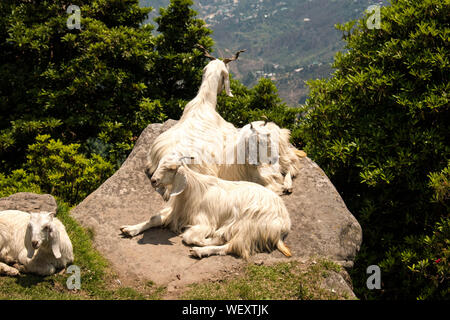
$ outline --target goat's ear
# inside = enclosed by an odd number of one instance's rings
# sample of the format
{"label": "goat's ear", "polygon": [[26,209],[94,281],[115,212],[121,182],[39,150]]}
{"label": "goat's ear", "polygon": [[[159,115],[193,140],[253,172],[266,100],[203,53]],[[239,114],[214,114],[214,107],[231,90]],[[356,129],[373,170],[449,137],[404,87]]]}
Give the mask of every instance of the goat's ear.
{"label": "goat's ear", "polygon": [[27,258],[31,259],[34,256],[35,250],[32,245],[31,240],[31,231],[30,227],[27,227],[24,241],[24,245],[27,251]]}
{"label": "goat's ear", "polygon": [[51,243],[51,248],[54,255],[56,259],[57,259],[61,258],[60,243],[60,234],[55,224],[53,222],[50,226],[50,231],[49,236]]}
{"label": "goat's ear", "polygon": [[180,172],[180,170],[179,169],[175,176],[174,181],[172,185],[172,189],[170,194],[171,198],[172,196],[176,196],[182,193],[186,187],[187,182],[184,173]]}
{"label": "goat's ear", "polygon": [[224,86],[226,94],[230,97],[233,97],[233,94],[231,93],[230,84],[229,74],[228,72],[224,72],[222,73]]}

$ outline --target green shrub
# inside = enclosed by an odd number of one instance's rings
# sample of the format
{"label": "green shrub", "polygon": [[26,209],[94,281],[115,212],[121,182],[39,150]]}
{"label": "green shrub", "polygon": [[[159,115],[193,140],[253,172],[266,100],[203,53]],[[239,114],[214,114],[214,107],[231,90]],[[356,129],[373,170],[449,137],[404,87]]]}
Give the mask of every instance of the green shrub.
{"label": "green shrub", "polygon": [[301,145],[301,141],[299,138],[299,129],[296,123],[296,119],[299,112],[299,108],[293,108],[289,107],[279,98],[275,84],[269,79],[262,78],[258,82],[256,86],[250,89],[246,87],[238,81],[232,80],[231,87],[234,97],[231,98],[222,94],[218,98],[218,103],[217,110],[224,119],[232,123],[237,127],[241,127],[253,121],[262,120],[272,121],[281,127],[290,129],[292,132],[292,142]]}
{"label": "green shrub", "polygon": [[[386,7],[381,8],[381,29],[368,30],[364,19],[337,27],[343,31],[348,51],[336,55],[334,65],[335,71],[331,79],[310,81],[310,96],[303,111],[305,115],[300,124],[301,135],[309,154],[327,173],[362,226],[364,234],[363,244],[353,274],[357,293],[363,298],[415,298],[419,297],[440,298],[448,294],[442,285],[432,281],[417,283],[417,271],[400,258],[406,251],[418,259],[432,259],[431,255],[422,249],[425,234],[435,234],[437,221],[448,215],[448,193],[439,192],[440,196],[447,193],[446,199],[440,202],[432,201],[436,196],[432,187],[439,189],[443,182],[448,183],[448,178],[437,178],[433,172],[439,172],[447,166],[450,155],[449,105],[450,71],[450,57],[448,49],[450,7],[448,1],[432,0],[399,0]],[[369,292],[365,286],[366,267],[375,263],[382,267],[383,290]],[[426,279],[428,270],[419,270]]]}
{"label": "green shrub", "polygon": [[23,169],[18,169],[13,171],[10,175],[5,176],[4,174],[0,173],[0,197],[6,197],[15,193],[20,192],[26,192],[41,193],[41,189],[37,182],[37,178],[33,175],[27,172]]}
{"label": "green shrub", "polygon": [[27,161],[23,169],[18,169],[14,170],[8,175],[0,173],[0,197],[4,197],[19,192],[49,193],[72,205],[76,204],[87,196],[97,188],[110,176],[114,173],[115,167],[110,163],[106,161],[99,155],[94,154],[90,157],[86,157],[84,154],[79,152],[80,144],[73,144],[65,145],[59,140],[50,139],[50,135],[40,135],[36,138],[36,142],[28,147],[28,151],[26,156]]}
{"label": "green shrub", "polygon": [[38,134],[50,134],[66,143],[81,143],[80,153],[90,153],[92,146],[101,149],[106,160],[119,165],[131,150],[137,137],[149,123],[160,121],[180,114],[180,104],[166,103],[176,99],[190,99],[195,93],[201,80],[201,71],[206,60],[194,44],[201,43],[209,49],[212,45],[211,32],[200,19],[196,19],[191,0],[173,0],[168,8],[157,18],[159,34],[153,35],[153,24],[143,24],[151,8],[140,8],[138,0],[92,1],[80,0],[73,2],[81,9],[81,29],[68,29],[66,24],[69,16],[66,11],[67,3],[55,0],[41,1],[26,1],[8,0],[0,2],[0,115],[0,171],[7,172],[21,168],[24,162],[27,148]]}
{"label": "green shrub", "polygon": [[[448,299],[450,292],[449,278],[450,270],[450,218],[443,218],[436,223],[430,235],[409,236],[405,238],[405,246],[401,247],[393,247],[387,252],[386,257],[380,264],[381,268],[387,270],[394,270],[405,277],[403,280],[406,284],[408,289],[418,293],[417,299]],[[404,295],[402,287],[391,289],[397,291],[397,295]]]}
{"label": "green shrub", "polygon": [[59,140],[50,139],[50,135],[41,135],[36,138],[36,143],[29,146],[27,156],[27,161],[25,168],[30,176],[24,181],[34,180],[33,183],[39,186],[41,191],[51,194],[60,198],[69,203],[73,204],[77,203],[86,197],[114,172],[114,166],[98,155],[92,155],[91,159],[78,152],[80,145],[76,144],[65,145]]}

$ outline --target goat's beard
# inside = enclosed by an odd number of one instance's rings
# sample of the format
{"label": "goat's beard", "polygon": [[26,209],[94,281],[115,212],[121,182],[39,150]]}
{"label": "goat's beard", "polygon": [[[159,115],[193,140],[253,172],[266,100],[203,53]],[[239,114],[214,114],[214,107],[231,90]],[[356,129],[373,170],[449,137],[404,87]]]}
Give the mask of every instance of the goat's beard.
{"label": "goat's beard", "polygon": [[170,191],[164,186],[160,186],[154,189],[161,195],[164,200],[164,201],[168,201],[170,197]]}
{"label": "goat's beard", "polygon": [[164,197],[164,194],[166,190],[166,188],[162,186],[160,186],[154,189],[160,194],[160,195]]}
{"label": "goat's beard", "polygon": [[165,201],[169,201],[170,197],[170,193],[166,188],[164,192],[162,195],[162,196],[164,200]]}

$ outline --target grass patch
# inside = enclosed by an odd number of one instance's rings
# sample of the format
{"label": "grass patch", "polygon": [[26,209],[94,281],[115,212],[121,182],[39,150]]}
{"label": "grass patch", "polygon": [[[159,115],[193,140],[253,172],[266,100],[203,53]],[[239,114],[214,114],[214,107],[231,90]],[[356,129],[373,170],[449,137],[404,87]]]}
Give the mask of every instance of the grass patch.
{"label": "grass patch", "polygon": [[133,288],[121,286],[116,282],[116,276],[110,267],[106,259],[101,256],[92,246],[92,241],[93,233],[85,230],[70,216],[70,208],[66,203],[58,202],[59,206],[57,216],[65,226],[73,245],[75,261],[72,263],[80,267],[81,273],[81,289],[74,291],[67,289],[66,281],[70,275],[65,273],[44,277],[37,276],[29,274],[24,274],[17,277],[0,277],[0,299],[32,299],[47,300],[62,299],[66,300],[85,299],[103,299],[107,300],[130,299],[160,299],[164,293],[165,289],[157,286],[152,283],[147,284],[138,290]]}
{"label": "grass patch", "polygon": [[340,266],[328,260],[318,260],[304,264],[297,262],[280,263],[269,266],[251,264],[247,265],[239,276],[222,280],[191,285],[189,289],[184,293],[182,298],[196,300],[269,300],[313,300],[322,299],[331,300],[348,298],[345,293],[332,291],[322,287],[323,282],[331,273],[340,271]]}

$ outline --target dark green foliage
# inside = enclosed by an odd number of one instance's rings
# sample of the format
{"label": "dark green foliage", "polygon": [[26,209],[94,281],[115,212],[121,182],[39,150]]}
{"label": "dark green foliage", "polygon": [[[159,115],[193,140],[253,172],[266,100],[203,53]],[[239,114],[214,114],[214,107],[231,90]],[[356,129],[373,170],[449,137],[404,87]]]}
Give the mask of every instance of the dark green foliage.
{"label": "dark green foliage", "polygon": [[[394,271],[402,275],[402,281],[407,289],[418,294],[416,299],[448,299],[450,292],[449,276],[450,272],[450,219],[446,217],[437,222],[431,229],[430,234],[424,235],[412,235],[404,238],[405,245],[397,247],[392,247],[386,254],[386,258],[379,264],[382,269]],[[399,287],[390,289],[395,292],[400,296],[405,296],[404,287]]]}
{"label": "dark green foliage", "polygon": [[[450,268],[450,218],[447,214],[434,224],[429,234],[425,235],[412,235],[405,238],[405,241],[409,246],[398,251],[393,249],[388,252],[388,257],[380,264],[385,268],[395,267],[397,259],[401,261],[402,272],[407,273],[410,279],[410,286],[414,287],[414,291],[421,292],[417,299],[448,299],[450,296],[450,286],[449,282]],[[439,204],[445,207],[446,212],[449,213],[450,183],[450,164],[440,172],[434,172],[429,175],[430,178],[429,187],[434,190],[432,202]]]}
{"label": "dark green foliage", "polygon": [[219,95],[217,110],[224,119],[232,123],[237,127],[241,127],[253,121],[262,120],[272,121],[281,127],[290,129],[292,132],[292,141],[297,143],[297,145],[301,145],[298,135],[299,131],[296,121],[299,112],[299,108],[291,108],[281,101],[277,93],[277,88],[271,80],[263,78],[253,88],[249,89],[239,82],[234,80],[231,81],[231,87],[234,97],[231,98],[225,95]]}
{"label": "dark green foliage", "polygon": [[80,145],[76,144],[64,145],[60,140],[56,141],[52,139],[47,135],[43,135],[36,138],[36,143],[29,146],[27,157],[27,161],[25,167],[31,176],[35,176],[36,182],[44,192],[57,196],[69,203],[77,203],[85,198],[98,187],[105,180],[114,173],[114,167],[98,155],[94,154],[89,158],[78,152]]}
{"label": "dark green foliage", "polygon": [[201,44],[210,51],[214,41],[208,36],[213,32],[210,29],[206,28],[203,20],[194,18],[197,14],[191,7],[194,1],[190,0],[171,0],[168,8],[160,8],[160,15],[154,19],[158,26],[157,31],[161,33],[155,39],[155,49],[158,54],[151,78],[153,88],[152,95],[166,100],[165,107],[165,112],[169,118],[178,119],[181,115],[182,110],[180,100],[191,100],[195,95],[200,85],[202,76],[202,70],[205,65],[205,58],[200,50],[194,48],[196,44]]}
{"label": "dark green foliage", "polygon": [[[39,165],[56,164],[55,171],[62,175],[61,167],[39,153],[47,147],[57,147],[61,162],[68,166],[75,165],[74,171],[58,178],[56,173],[45,167],[36,182],[31,176],[18,183],[28,187],[28,181],[32,181],[44,192],[55,192],[71,204],[79,201],[103,181],[111,171],[108,162],[117,168],[131,150],[138,136],[149,123],[163,121],[170,117],[178,118],[187,99],[194,95],[201,80],[201,73],[205,60],[200,51],[194,48],[196,43],[201,43],[209,49],[213,41],[207,36],[212,32],[204,26],[204,22],[195,18],[195,13],[190,7],[192,1],[174,1],[158,18],[160,35],[156,36],[152,33],[153,25],[141,25],[151,8],[140,8],[137,0],[53,1],[9,1],[0,2],[0,169],[5,179],[10,180],[21,175],[13,170],[24,168],[27,160],[27,174],[32,175],[38,161],[43,161]],[[69,4],[79,5],[81,10],[81,30],[69,30],[66,24],[69,15],[66,11]],[[38,135],[48,135],[45,148],[41,145],[28,148]],[[90,169],[100,170],[89,178],[75,175],[91,174]],[[103,168],[92,169],[98,164]],[[58,140],[48,140],[50,136]]]}
{"label": "dark green foliage", "polygon": [[[446,275],[434,268],[412,268],[411,263],[425,259],[438,259],[443,252],[438,249],[423,249],[425,235],[430,235],[440,245],[446,244],[436,231],[448,224],[448,220],[435,224],[448,214],[448,167],[438,176],[432,172],[439,172],[447,166],[450,154],[449,106],[450,72],[450,57],[448,49],[450,5],[448,1],[434,0],[400,0],[381,10],[381,29],[368,30],[364,19],[340,26],[349,52],[336,54],[334,65],[336,70],[331,79],[310,81],[311,94],[304,109],[305,115],[301,123],[301,132],[307,151],[328,174],[361,224],[364,232],[363,246],[359,255],[353,277],[357,285],[357,293],[363,298],[414,298],[418,297],[437,298],[449,297],[444,285],[448,282],[448,269]],[[369,291],[365,286],[365,270],[371,263],[382,266],[383,291]],[[447,279],[443,282],[425,280],[443,277]],[[406,254],[412,258],[400,258]]]}
{"label": "dark green foliage", "polygon": [[[17,169],[25,158],[26,145],[38,134],[51,134],[60,138],[65,143],[82,143],[83,152],[101,152],[94,147],[102,144],[104,156],[114,163],[120,163],[131,149],[136,138],[148,123],[161,121],[180,114],[180,104],[172,100],[192,98],[201,80],[201,72],[205,59],[194,46],[197,42],[211,48],[210,30],[204,27],[204,22],[194,18],[195,13],[190,7],[191,1],[174,1],[158,18],[160,35],[152,35],[153,25],[141,25],[150,9],[139,7],[137,0],[93,1],[74,1],[69,4],[79,4],[81,11],[81,30],[67,28],[66,23],[69,16],[65,11],[69,2],[53,1],[26,2],[20,1],[5,1],[0,4],[0,97],[0,153],[2,170]],[[85,143],[97,140],[97,144]]]}
{"label": "dark green foliage", "polygon": [[0,174],[0,197],[6,197],[18,192],[25,192],[42,193],[40,186],[36,183],[37,177],[30,175],[30,173],[23,169],[17,169],[7,176],[1,173]]}
{"label": "dark green foliage", "polygon": [[0,174],[0,197],[9,195],[16,192],[26,192],[48,193],[58,197],[68,203],[77,203],[85,198],[92,192],[107,178],[114,173],[114,166],[106,161],[100,156],[95,154],[89,159],[79,151],[80,145],[76,144],[65,145],[59,140],[55,141],[48,135],[39,135],[36,139],[36,143],[30,145],[27,154],[27,161],[24,165],[24,169],[17,169],[13,171],[7,176]]}
{"label": "dark green foliage", "polygon": [[137,0],[115,1],[98,0],[94,1],[70,1],[81,8],[81,30],[68,30],[66,23],[69,16],[65,11],[70,2],[62,1],[2,1],[0,12],[2,22],[0,33],[0,109],[2,116],[0,122],[0,152],[3,169],[15,169],[21,164],[25,156],[26,146],[36,134],[50,133],[62,138],[64,142],[84,142],[89,138],[101,138],[103,133],[109,134],[112,129],[119,128],[109,146],[112,161],[120,160],[131,147],[133,137],[141,128],[134,127],[137,117],[145,116],[149,122],[154,119],[139,108],[146,89],[145,79],[152,65],[154,38],[151,33],[152,26],[139,27],[149,10],[139,8]]}

